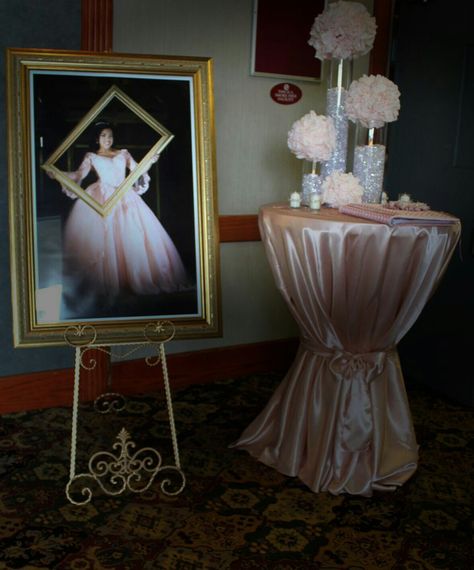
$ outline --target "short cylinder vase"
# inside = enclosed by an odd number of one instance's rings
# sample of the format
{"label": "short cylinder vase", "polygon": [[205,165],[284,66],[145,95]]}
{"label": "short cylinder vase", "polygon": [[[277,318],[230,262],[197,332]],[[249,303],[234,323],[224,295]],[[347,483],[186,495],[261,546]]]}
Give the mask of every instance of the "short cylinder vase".
{"label": "short cylinder vase", "polygon": [[321,194],[321,186],[322,180],[320,175],[313,173],[303,174],[302,191],[302,205],[310,205],[310,196],[314,194]]}
{"label": "short cylinder vase", "polygon": [[358,179],[364,190],[362,198],[362,202],[367,203],[380,203],[382,194],[385,157],[385,145],[374,144],[372,145],[361,145],[355,147],[353,173]]}

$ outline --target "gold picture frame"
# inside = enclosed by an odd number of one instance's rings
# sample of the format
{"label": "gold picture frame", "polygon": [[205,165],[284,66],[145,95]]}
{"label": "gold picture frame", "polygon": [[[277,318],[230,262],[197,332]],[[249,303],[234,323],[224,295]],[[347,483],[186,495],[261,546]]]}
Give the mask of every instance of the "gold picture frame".
{"label": "gold picture frame", "polygon": [[[212,84],[212,59],[206,58],[96,53],[12,48],[7,51],[7,93],[10,247],[14,346],[25,347],[66,344],[65,332],[72,325],[90,325],[97,332],[96,345],[140,343],[148,323],[165,320],[173,322],[177,339],[214,337],[221,335],[218,220],[216,190],[214,118]],[[109,156],[104,155],[102,147],[95,147],[90,132],[93,126],[108,125],[114,144]]]}

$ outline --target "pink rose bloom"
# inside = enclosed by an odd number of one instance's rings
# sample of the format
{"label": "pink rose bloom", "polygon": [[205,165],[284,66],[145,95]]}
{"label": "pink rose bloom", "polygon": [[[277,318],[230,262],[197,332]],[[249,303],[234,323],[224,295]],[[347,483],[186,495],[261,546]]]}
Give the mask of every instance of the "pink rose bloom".
{"label": "pink rose bloom", "polygon": [[305,159],[309,161],[316,162],[329,160],[333,154],[336,143],[336,133],[332,118],[321,115],[317,115],[314,111],[310,112],[294,123],[288,134],[288,139],[287,143],[290,150],[300,159]]}
{"label": "pink rose bloom", "polygon": [[364,75],[358,80],[352,82],[347,93],[345,104],[345,112],[349,119],[354,122],[358,122],[363,126],[369,128],[378,128],[383,126],[387,122],[391,122],[397,120],[400,107],[400,93],[397,86],[393,82],[381,75],[369,76]]}
{"label": "pink rose bloom", "polygon": [[310,33],[309,45],[313,46],[316,51],[315,57],[321,60],[328,59],[345,59],[357,57],[368,53],[372,48],[374,41],[376,30],[375,18],[370,16],[365,6],[357,2],[340,1],[335,3],[331,3],[315,20]]}
{"label": "pink rose bloom", "polygon": [[325,179],[322,185],[322,197],[323,203],[333,207],[339,207],[346,204],[353,203],[361,203],[364,190],[360,184],[358,178],[351,173],[347,173],[335,171]]}

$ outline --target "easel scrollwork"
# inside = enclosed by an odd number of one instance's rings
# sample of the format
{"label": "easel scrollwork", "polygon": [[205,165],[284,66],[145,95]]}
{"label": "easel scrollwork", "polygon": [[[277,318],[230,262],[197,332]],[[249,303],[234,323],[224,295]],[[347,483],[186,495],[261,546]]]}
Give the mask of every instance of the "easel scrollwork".
{"label": "easel scrollwork", "polygon": [[[97,336],[94,327],[90,325],[75,325],[67,328],[64,337],[67,344],[75,349],[74,383],[71,440],[70,469],[69,481],[66,487],[66,495],[69,501],[77,506],[89,503],[93,495],[91,484],[95,483],[107,495],[118,495],[127,490],[137,494],[148,490],[157,477],[163,475],[160,487],[162,492],[169,496],[177,495],[184,489],[186,482],[185,476],[181,468],[166,358],[165,344],[173,339],[175,334],[174,325],[169,321],[159,321],[154,323],[148,323],[144,328],[144,342],[134,347],[121,356],[124,360],[143,347],[152,347],[153,354],[145,358],[146,365],[153,367],[161,363],[173,449],[174,465],[163,465],[161,454],[150,446],[134,451],[137,446],[126,429],[122,427],[112,448],[116,453],[108,451],[99,451],[91,456],[88,463],[88,472],[76,474],[76,457],[80,375],[81,369],[92,370],[98,365],[91,352],[96,349],[111,355],[110,347],[95,344]],[[126,407],[126,400],[120,393],[108,392],[99,396],[94,402],[95,410],[102,414],[121,411]]]}

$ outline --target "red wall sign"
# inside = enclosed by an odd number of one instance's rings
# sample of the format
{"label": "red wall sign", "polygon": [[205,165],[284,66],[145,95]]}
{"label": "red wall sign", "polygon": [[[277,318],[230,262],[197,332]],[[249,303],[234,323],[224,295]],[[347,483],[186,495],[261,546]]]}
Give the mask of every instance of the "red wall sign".
{"label": "red wall sign", "polygon": [[321,78],[321,61],[315,57],[315,50],[307,43],[315,17],[322,13],[326,4],[325,0],[254,0],[253,40],[253,75],[271,75],[294,81],[296,78],[315,79]]}
{"label": "red wall sign", "polygon": [[301,99],[302,95],[302,91],[297,85],[290,83],[281,83],[274,86],[271,90],[270,94],[272,99],[276,102],[280,104],[287,105],[293,104],[297,102]]}

